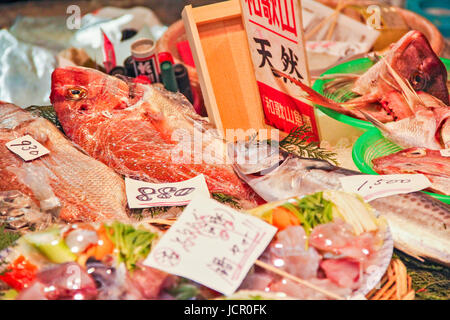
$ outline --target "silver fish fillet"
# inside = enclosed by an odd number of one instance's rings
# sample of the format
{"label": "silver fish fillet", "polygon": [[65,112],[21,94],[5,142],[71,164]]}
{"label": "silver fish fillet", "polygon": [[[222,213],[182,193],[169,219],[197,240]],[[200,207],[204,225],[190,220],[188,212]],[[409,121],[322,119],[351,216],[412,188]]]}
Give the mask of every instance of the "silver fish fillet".
{"label": "silver fish fillet", "polygon": [[[450,206],[439,201],[421,192],[416,192],[408,194],[396,195],[373,200],[369,203],[388,221],[396,248],[417,258],[426,258],[445,265],[450,266]],[[320,160],[299,158],[292,155],[284,154],[279,164],[258,172],[249,173],[249,170],[245,164],[234,163],[234,168],[238,175],[245,181],[267,202],[281,200],[294,196],[304,195],[327,189],[340,190],[341,186],[339,178],[344,176],[361,174],[361,173],[334,166],[325,161]],[[238,148],[230,147],[230,155],[236,159]],[[275,160],[280,159],[280,155],[277,151],[271,155]],[[274,161],[261,160],[267,163],[274,163]]]}

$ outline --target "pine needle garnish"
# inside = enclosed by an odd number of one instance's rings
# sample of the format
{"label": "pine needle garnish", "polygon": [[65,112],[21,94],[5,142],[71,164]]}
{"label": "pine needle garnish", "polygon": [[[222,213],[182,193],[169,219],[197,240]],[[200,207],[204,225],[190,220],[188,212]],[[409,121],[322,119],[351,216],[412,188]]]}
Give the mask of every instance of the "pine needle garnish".
{"label": "pine needle garnish", "polygon": [[20,238],[21,235],[18,233],[5,230],[5,225],[0,225],[0,251],[14,244],[15,241]]}
{"label": "pine needle garnish", "polygon": [[405,254],[395,249],[394,257],[400,258],[407,268],[408,272],[412,279],[412,285],[414,290],[416,290],[415,297],[420,300],[450,300],[450,268],[445,266],[434,263],[430,261],[420,262],[420,261]]}
{"label": "pine needle garnish", "polygon": [[282,150],[300,157],[319,159],[323,160],[328,161],[338,166],[337,155],[329,150],[324,149],[320,147],[318,142],[314,141],[308,141],[312,136],[311,129],[308,125],[304,125],[292,129],[287,137],[280,141],[279,145]]}
{"label": "pine needle garnish", "polygon": [[241,209],[241,207],[237,199],[232,196],[221,193],[212,193],[212,197],[217,201],[224,204],[227,204],[237,209]]}

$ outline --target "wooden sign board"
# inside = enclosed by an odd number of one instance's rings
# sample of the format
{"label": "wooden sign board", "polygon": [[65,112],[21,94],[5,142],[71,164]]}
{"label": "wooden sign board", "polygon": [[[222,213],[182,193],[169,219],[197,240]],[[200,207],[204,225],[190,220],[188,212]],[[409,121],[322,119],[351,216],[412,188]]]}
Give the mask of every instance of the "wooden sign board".
{"label": "wooden sign board", "polygon": [[[241,129],[245,130],[252,129],[268,129],[272,128],[265,123],[265,119],[251,58],[246,34],[242,20],[239,0],[232,0],[195,8],[190,5],[185,7],[182,14],[187,36],[193,55],[209,119],[216,126],[218,130],[224,134],[227,129]],[[280,136],[284,135],[280,131]]]}
{"label": "wooden sign board", "polygon": [[[286,132],[290,131],[304,125],[310,128],[311,139],[319,141],[319,135],[314,108],[308,103],[301,101],[302,91],[293,81],[301,82],[310,87],[310,80],[305,41],[303,35],[302,10],[300,0],[280,0],[274,1],[252,0],[240,0],[242,15],[247,34],[255,74],[265,116],[266,123]],[[274,71],[274,69],[284,73],[294,81],[281,76]]]}

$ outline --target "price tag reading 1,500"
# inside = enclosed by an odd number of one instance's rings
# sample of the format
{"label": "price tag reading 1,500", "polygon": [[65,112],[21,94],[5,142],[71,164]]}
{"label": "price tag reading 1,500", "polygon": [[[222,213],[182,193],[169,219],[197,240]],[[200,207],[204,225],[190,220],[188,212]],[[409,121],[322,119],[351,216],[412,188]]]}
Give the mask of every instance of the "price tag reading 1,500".
{"label": "price tag reading 1,500", "polygon": [[378,198],[388,196],[413,192],[425,189],[431,186],[431,182],[422,174],[396,174],[392,175],[380,175],[382,176],[358,175],[339,178],[341,182],[344,191],[358,193],[367,201],[371,201]]}
{"label": "price tag reading 1,500", "polygon": [[6,147],[12,152],[16,154],[26,161],[30,161],[50,153],[48,149],[47,149],[33,138],[29,135],[21,137],[6,143]]}

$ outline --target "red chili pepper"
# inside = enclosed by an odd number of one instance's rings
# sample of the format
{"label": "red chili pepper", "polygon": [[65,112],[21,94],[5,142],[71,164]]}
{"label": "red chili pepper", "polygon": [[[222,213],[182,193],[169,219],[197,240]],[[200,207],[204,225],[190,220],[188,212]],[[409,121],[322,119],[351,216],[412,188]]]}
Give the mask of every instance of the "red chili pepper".
{"label": "red chili pepper", "polygon": [[6,271],[2,274],[0,274],[0,279],[13,288],[19,291],[27,287],[35,278],[37,270],[37,267],[28,261],[25,257],[21,255],[12,263],[6,267]]}

